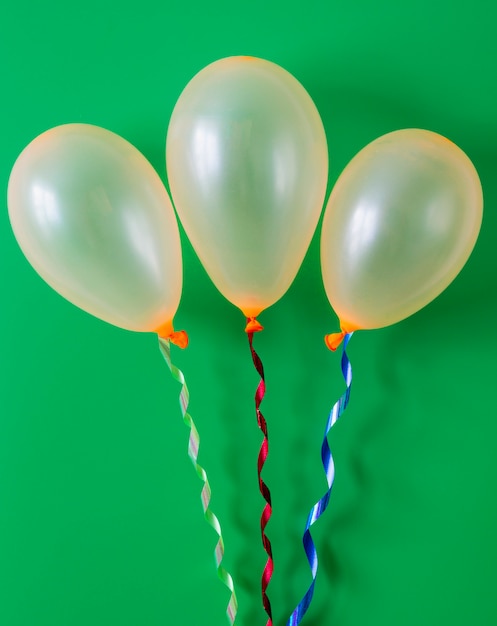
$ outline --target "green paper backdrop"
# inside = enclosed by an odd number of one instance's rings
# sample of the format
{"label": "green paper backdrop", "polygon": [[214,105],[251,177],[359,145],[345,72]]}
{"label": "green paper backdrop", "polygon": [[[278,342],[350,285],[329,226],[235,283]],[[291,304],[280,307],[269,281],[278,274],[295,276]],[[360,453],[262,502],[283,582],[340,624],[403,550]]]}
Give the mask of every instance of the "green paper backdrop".
{"label": "green paper backdrop", "polygon": [[[217,2],[69,3],[58,1],[6,4],[0,14],[0,58],[1,104],[0,183],[5,195],[10,168],[21,149],[40,132],[64,122],[86,122],[106,127],[135,144],[165,178],[165,131],[176,99],[193,74],[215,59],[234,54],[256,55],[279,63],[301,80],[321,111],[330,146],[330,187],[350,158],[373,138],[399,128],[422,127],[444,134],[466,151],[480,173],[485,199],[483,228],[473,256],[459,277],[436,301],[410,319],[386,329],[355,334],[349,349],[355,375],[350,406],[329,437],[336,464],[336,482],[328,512],[313,528],[321,560],[314,603],[304,621],[309,626],[489,626],[497,623],[497,482],[495,374],[497,357],[495,236],[497,189],[497,45],[494,7],[486,0],[315,2]],[[186,453],[188,435],[178,407],[178,389],[162,359],[154,336],[124,332],[82,313],[46,286],[25,261],[11,233],[5,201],[0,220],[2,263],[0,414],[0,623],[4,626],[223,626],[229,593],[216,578],[213,557],[216,535],[202,520],[199,483]],[[323,334],[338,330],[320,279],[317,236],[299,274],[287,295],[259,318],[266,330],[254,339],[266,369],[267,393],[263,406],[269,429],[270,452],[264,475],[273,495],[274,515],[266,530],[273,543],[275,570],[269,590],[276,626],[282,626],[311,580],[300,539],[308,510],[327,487],[318,454],[328,411],[343,389],[338,357],[324,348]],[[259,519],[263,504],[257,485],[256,458],[261,439],[252,407],[257,378],[251,362],[242,315],[214,289],[184,237],[184,293],[175,324],[189,332],[191,345],[184,353],[173,347],[173,357],[186,375],[191,395],[191,412],[202,436],[199,460],[208,471],[213,492],[212,507],[221,519],[226,542],[226,566],[234,573],[240,604],[238,626],[266,624],[260,598],[260,579],[265,557],[260,541]]]}

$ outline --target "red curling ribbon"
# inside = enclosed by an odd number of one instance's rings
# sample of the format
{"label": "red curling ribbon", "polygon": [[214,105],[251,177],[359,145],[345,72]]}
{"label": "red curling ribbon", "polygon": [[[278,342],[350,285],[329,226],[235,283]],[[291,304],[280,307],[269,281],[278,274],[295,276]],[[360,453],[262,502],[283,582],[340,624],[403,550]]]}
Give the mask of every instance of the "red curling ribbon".
{"label": "red curling ribbon", "polygon": [[253,362],[256,369],[261,379],[257,387],[255,397],[255,407],[258,425],[263,435],[263,440],[258,457],[258,473],[259,489],[266,503],[262,513],[260,522],[261,528],[261,534],[263,546],[268,558],[263,571],[261,583],[262,587],[262,602],[265,610],[268,616],[266,626],[272,626],[272,611],[270,601],[266,592],[268,586],[274,569],[271,544],[265,532],[266,527],[272,514],[271,498],[270,491],[261,476],[262,470],[267,458],[268,452],[268,434],[266,421],[260,410],[260,405],[265,393],[265,382],[263,365],[260,358],[253,347],[253,336],[255,332],[260,332],[263,328],[255,318],[247,318],[247,323],[246,330]]}

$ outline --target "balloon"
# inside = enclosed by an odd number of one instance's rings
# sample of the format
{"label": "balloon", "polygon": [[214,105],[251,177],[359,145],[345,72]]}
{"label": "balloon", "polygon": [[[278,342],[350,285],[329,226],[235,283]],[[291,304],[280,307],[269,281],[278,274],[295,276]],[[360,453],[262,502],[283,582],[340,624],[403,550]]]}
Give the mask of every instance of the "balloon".
{"label": "balloon", "polygon": [[340,319],[343,331],[378,328],[398,322],[419,310],[441,293],[462,269],[475,244],[481,226],[483,201],[481,185],[476,170],[467,156],[451,141],[433,132],[415,129],[391,132],[375,140],[358,153],[341,174],[331,194],[324,215],[321,239],[321,262],[323,279],[328,299]]}
{"label": "balloon", "polygon": [[170,199],[159,177],[144,156],[130,144],[116,134],[95,126],[83,124],[69,124],[56,127],[40,135],[26,147],[15,162],[8,184],[8,205],[11,224],[20,247],[33,267],[47,283],[68,300],[93,315],[122,328],[137,331],[153,331],[167,337],[172,331],[172,320],[179,303],[182,286],[182,266],[179,231]]}
{"label": "balloon", "polygon": [[197,74],[184,89],[173,111],[168,130],[166,153],[168,178],[175,207],[186,232],[204,267],[219,290],[248,317],[254,317],[281,297],[291,284],[302,262],[320,216],[327,184],[328,162],[326,137],[318,111],[304,88],[291,74],[271,62],[251,57],[230,57],[212,63]]}

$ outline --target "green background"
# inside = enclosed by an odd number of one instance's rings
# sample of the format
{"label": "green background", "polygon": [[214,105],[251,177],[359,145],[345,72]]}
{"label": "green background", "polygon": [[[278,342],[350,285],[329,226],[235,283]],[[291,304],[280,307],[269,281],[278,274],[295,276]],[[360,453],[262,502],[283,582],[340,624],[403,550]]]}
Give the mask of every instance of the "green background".
{"label": "green background", "polygon": [[[485,201],[483,228],[473,256],[455,282],[433,303],[408,320],[386,329],[355,334],[349,348],[355,378],[349,408],[329,436],[338,471],[329,510],[313,528],[321,560],[315,600],[304,622],[309,626],[481,626],[497,624],[497,480],[495,375],[497,347],[495,245],[497,186],[497,47],[494,4],[487,0],[446,0],[326,2],[170,2],[146,0],[134,4],[57,2],[8,3],[0,10],[0,68],[1,100],[0,185],[5,194],[10,169],[22,148],[41,132],[60,123],[87,122],[118,132],[141,150],[165,179],[165,132],[174,103],[191,76],[213,60],[235,54],[259,55],[282,65],[302,82],[320,109],[329,141],[331,186],[350,158],[369,141],[396,128],[422,127],[447,135],[469,155],[481,175]],[[0,381],[0,622],[1,626],[97,626],[222,625],[229,594],[216,577],[212,554],[217,535],[202,521],[200,485],[186,453],[187,435],[178,406],[179,388],[168,373],[153,336],[129,333],[105,324],[70,305],[44,284],[24,259],[10,231],[5,201],[0,221],[2,287]],[[300,539],[309,507],[326,491],[319,450],[328,411],[343,389],[338,357],[325,349],[322,336],[338,329],[321,284],[317,236],[296,280],[284,298],[259,317],[266,330],[254,339],[266,369],[267,393],[263,406],[270,434],[270,453],[264,476],[273,494],[274,514],[266,531],[273,543],[275,570],[268,592],[273,604],[275,626],[282,626],[311,581]],[[226,542],[226,564],[236,579],[240,606],[238,626],[266,624],[260,598],[260,577],[265,560],[259,534],[259,518],[263,505],[256,479],[256,458],[261,439],[252,407],[257,379],[250,357],[242,315],[215,290],[184,237],[184,294],[175,324],[189,332],[191,345],[184,353],[173,347],[173,358],[184,371],[191,393],[191,410],[202,439],[199,461],[207,468],[213,490],[212,507],[221,519]]]}

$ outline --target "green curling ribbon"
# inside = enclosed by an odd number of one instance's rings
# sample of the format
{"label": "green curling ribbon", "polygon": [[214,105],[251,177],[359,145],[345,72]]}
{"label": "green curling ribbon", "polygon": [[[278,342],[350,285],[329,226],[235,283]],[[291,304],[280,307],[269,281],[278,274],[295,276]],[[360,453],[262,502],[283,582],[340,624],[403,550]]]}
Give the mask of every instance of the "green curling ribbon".
{"label": "green curling ribbon", "polygon": [[173,377],[181,386],[179,400],[184,422],[190,431],[188,453],[198,476],[203,482],[201,497],[204,514],[206,521],[215,531],[218,536],[218,540],[214,552],[218,577],[231,592],[230,599],[226,611],[229,623],[234,626],[238,607],[232,576],[221,564],[224,556],[224,543],[218,518],[209,507],[211,496],[211,491],[206,472],[197,462],[200,440],[198,432],[191,416],[187,410],[189,402],[189,394],[183,373],[171,362],[170,347],[170,340],[159,337],[159,347]]}

